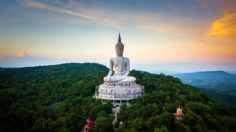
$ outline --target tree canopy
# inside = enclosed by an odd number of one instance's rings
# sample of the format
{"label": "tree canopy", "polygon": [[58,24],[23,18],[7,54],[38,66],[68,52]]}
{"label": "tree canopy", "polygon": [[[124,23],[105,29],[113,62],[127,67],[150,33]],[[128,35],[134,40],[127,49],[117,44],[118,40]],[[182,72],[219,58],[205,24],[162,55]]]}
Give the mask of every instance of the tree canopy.
{"label": "tree canopy", "polygon": [[[179,79],[161,74],[159,75],[133,70],[129,75],[137,77],[137,83],[145,86],[145,95],[133,101],[131,106],[122,106],[118,117],[118,121],[123,123],[118,123],[114,130],[111,123],[113,119],[111,113],[112,103],[103,104],[93,98],[95,87],[103,82],[102,78],[107,74],[108,70],[105,66],[93,63],[70,63],[68,64],[20,68],[1,68],[0,73],[0,131],[7,131],[11,132],[18,131],[80,131],[85,123],[87,117],[92,117],[95,121],[94,131],[99,131],[175,131],[232,131],[236,130],[236,106],[219,103],[208,97],[205,93],[201,92],[189,85],[184,85]],[[185,114],[183,120],[176,120],[173,114],[179,105]]]}

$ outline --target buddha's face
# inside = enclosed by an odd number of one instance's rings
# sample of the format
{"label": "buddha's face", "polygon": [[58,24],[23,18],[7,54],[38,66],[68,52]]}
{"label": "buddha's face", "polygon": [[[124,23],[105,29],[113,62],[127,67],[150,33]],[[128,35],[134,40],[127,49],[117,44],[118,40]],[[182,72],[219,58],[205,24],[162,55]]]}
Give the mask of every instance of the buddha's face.
{"label": "buddha's face", "polygon": [[123,56],[123,52],[124,48],[121,46],[116,46],[115,51],[116,49],[116,55],[119,56]]}

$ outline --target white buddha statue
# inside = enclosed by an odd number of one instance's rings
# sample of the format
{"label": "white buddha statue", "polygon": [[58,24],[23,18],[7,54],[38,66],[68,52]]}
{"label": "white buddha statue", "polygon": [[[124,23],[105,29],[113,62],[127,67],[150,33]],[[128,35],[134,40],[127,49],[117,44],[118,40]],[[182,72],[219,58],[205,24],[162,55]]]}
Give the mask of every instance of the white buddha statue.
{"label": "white buddha statue", "polygon": [[111,82],[132,82],[136,80],[136,78],[134,77],[128,76],[129,72],[130,72],[130,68],[129,59],[125,57],[123,57],[124,45],[122,44],[120,35],[119,33],[118,41],[115,47],[116,54],[117,56],[113,58],[110,59],[110,66],[108,75],[105,78],[104,76],[104,81]]}

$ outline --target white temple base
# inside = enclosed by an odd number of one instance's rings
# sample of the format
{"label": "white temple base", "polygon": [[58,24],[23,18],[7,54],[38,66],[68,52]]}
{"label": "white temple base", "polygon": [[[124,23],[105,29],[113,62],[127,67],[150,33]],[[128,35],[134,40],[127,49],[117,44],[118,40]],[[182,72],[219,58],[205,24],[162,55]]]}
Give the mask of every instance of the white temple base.
{"label": "white temple base", "polygon": [[105,82],[97,87],[96,88],[94,98],[102,100],[102,102],[111,101],[112,101],[114,106],[119,106],[123,104],[130,105],[130,102],[134,99],[139,98],[137,97],[143,96],[144,92],[144,87],[135,83],[136,82],[127,82],[123,83],[117,82]]}

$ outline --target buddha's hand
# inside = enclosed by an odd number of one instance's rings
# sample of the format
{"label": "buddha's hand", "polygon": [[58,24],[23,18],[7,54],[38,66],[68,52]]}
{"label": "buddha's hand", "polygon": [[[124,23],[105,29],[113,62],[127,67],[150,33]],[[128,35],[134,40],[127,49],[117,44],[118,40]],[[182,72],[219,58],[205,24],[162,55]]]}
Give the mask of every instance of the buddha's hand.
{"label": "buddha's hand", "polygon": [[110,81],[111,80],[111,76],[108,75],[107,77],[107,81]]}
{"label": "buddha's hand", "polygon": [[122,76],[128,76],[129,72],[127,72]]}

